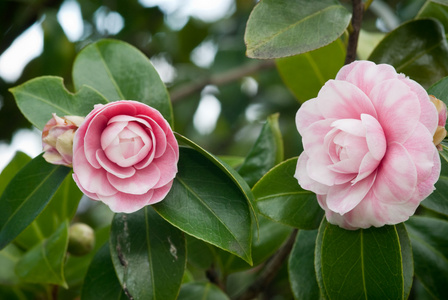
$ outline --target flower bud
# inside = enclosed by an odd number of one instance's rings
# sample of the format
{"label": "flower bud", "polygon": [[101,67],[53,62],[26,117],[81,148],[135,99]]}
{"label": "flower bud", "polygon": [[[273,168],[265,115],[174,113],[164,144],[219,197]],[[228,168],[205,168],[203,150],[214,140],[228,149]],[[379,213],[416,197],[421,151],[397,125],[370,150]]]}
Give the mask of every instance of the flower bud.
{"label": "flower bud", "polygon": [[72,166],[73,146],[73,140],[75,132],[79,126],[80,126],[84,119],[83,117],[75,116],[66,116],[62,118],[53,113],[53,117],[48,121],[43,130],[42,135],[42,141],[44,154],[43,157],[47,162],[58,165]]}
{"label": "flower bud", "polygon": [[435,133],[433,137],[433,142],[437,147],[440,151],[441,150],[439,145],[442,141],[447,135],[447,132],[445,128],[445,125],[447,117],[447,108],[446,104],[442,101],[431,95],[429,96],[431,101],[435,106],[437,110],[438,114],[438,126]]}
{"label": "flower bud", "polygon": [[69,235],[68,252],[75,256],[82,256],[87,254],[91,252],[94,247],[95,241],[95,237],[93,229],[87,225],[83,223],[75,223],[69,227]]}

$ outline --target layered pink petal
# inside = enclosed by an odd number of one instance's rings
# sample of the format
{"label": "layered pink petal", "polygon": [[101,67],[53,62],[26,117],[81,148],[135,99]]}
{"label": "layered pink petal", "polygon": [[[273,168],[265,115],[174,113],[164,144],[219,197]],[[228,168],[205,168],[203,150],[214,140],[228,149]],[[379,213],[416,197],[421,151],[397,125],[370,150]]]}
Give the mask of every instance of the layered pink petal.
{"label": "layered pink petal", "polygon": [[96,153],[96,157],[102,168],[103,168],[108,172],[119,178],[128,178],[134,175],[136,171],[135,172],[135,168],[131,167],[121,167],[114,163],[109,160],[101,149],[98,149]]}
{"label": "layered pink petal", "polygon": [[152,197],[148,203],[146,204],[153,204],[157,203],[161,201],[166,197],[170,190],[173,184],[173,180],[171,180],[171,181],[164,185],[164,186],[154,189],[154,193]]}
{"label": "layered pink petal", "polygon": [[365,131],[366,140],[369,151],[373,157],[377,160],[381,160],[385,154],[387,145],[386,139],[381,124],[375,118],[370,115],[366,114],[362,114],[361,117],[362,124]]}
{"label": "layered pink petal", "polygon": [[316,122],[324,119],[318,108],[316,98],[307,101],[302,104],[296,115],[295,119],[297,128],[300,134],[303,135],[303,131]]}
{"label": "layered pink petal", "polygon": [[316,181],[310,178],[307,171],[307,163],[309,158],[305,152],[303,152],[299,157],[296,169],[294,176],[298,181],[299,185],[304,189],[309,190],[317,194],[325,194],[328,192],[329,186]]}
{"label": "layered pink petal", "polygon": [[159,181],[163,173],[161,171],[155,164],[150,164],[148,167],[137,171],[135,173],[132,177],[126,178],[120,178],[113,175],[111,173],[107,173],[107,177],[111,185],[120,192],[130,194],[139,195],[147,193],[150,189],[154,188]]}
{"label": "layered pink petal", "polygon": [[144,207],[150,203],[155,190],[151,190],[146,193],[141,195],[128,194],[120,192],[115,195],[110,197],[102,197],[101,200],[110,207],[111,210],[115,212],[131,213],[136,211]]}
{"label": "layered pink petal", "polygon": [[173,180],[177,171],[177,163],[172,162],[177,162],[175,152],[171,146],[172,145],[167,145],[165,153],[160,157],[154,159],[152,165],[156,165],[161,171],[161,175],[159,180],[153,188],[159,188],[165,185],[169,182]]}

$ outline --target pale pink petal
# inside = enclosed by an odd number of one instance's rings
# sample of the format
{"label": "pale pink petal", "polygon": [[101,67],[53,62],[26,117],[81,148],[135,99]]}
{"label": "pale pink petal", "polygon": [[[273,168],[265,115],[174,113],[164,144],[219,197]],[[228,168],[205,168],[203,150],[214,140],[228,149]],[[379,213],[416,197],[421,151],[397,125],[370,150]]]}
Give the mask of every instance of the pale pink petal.
{"label": "pale pink petal", "polygon": [[366,135],[365,129],[363,127],[361,120],[357,119],[340,119],[335,121],[330,125],[333,127],[350,134],[353,135],[360,137],[365,137]]}
{"label": "pale pink petal", "polygon": [[324,119],[324,118],[319,111],[317,104],[317,98],[306,101],[302,104],[296,115],[295,119],[297,128],[300,134],[302,135],[304,130],[308,128],[311,125],[316,122]]}
{"label": "pale pink petal", "polygon": [[142,158],[139,162],[137,162],[134,166],[137,170],[145,168],[153,161],[155,154],[155,150],[157,146],[153,132],[149,130],[147,133],[150,137],[150,140],[153,141],[153,144],[150,150],[146,155],[146,156]]}
{"label": "pale pink petal", "polygon": [[111,197],[102,197],[102,201],[109,206],[111,210],[117,213],[132,213],[148,205],[151,200],[155,190],[151,190],[146,193],[142,195],[135,195],[123,193],[120,192],[115,195]]}
{"label": "pale pink petal", "polygon": [[84,194],[88,197],[93,200],[100,200],[100,199],[97,194],[89,192],[84,189],[75,173],[73,173],[72,176],[75,182],[79,188],[83,193]]}
{"label": "pale pink petal", "polygon": [[397,142],[401,143],[407,140],[414,130],[420,117],[420,104],[416,94],[405,84],[401,81],[397,79],[392,79],[383,82],[381,85],[375,87],[369,95],[374,104],[378,114],[377,120],[382,126],[386,139],[387,143],[393,142]]}
{"label": "pale pink petal", "polygon": [[107,177],[111,185],[120,192],[130,194],[139,195],[147,193],[150,189],[154,188],[159,181],[161,177],[161,171],[155,164],[150,164],[149,166],[141,170],[137,170],[133,176],[128,178],[120,178],[115,176],[110,173],[107,173]]}
{"label": "pale pink petal", "polygon": [[111,123],[118,122],[124,122],[126,123],[134,121],[137,122],[141,123],[145,127],[150,127],[149,123],[142,118],[138,117],[139,118],[127,115],[118,115],[111,118],[108,123],[110,125]]}
{"label": "pale pink petal", "polygon": [[366,140],[368,148],[373,158],[377,160],[381,160],[385,154],[387,145],[386,140],[383,129],[379,122],[375,118],[370,115],[366,114],[362,114],[361,117],[362,125],[366,133]]}
{"label": "pale pink petal", "polygon": [[167,144],[171,145],[171,146],[175,153],[176,160],[180,159],[179,158],[179,147],[176,139],[173,133],[171,132],[170,132],[166,134]]}
{"label": "pale pink petal", "polygon": [[400,144],[394,142],[389,144],[386,154],[379,166],[377,176],[373,188],[376,197],[385,203],[403,203],[410,199],[416,190],[417,184],[417,171],[411,157],[405,148]]}
{"label": "pale pink petal", "polygon": [[361,162],[359,166],[358,174],[354,180],[353,179],[352,184],[356,184],[358,181],[362,180],[367,177],[374,172],[377,168],[380,162],[380,160],[375,159],[369,151],[364,157]]}
{"label": "pale pink petal", "polygon": [[375,179],[375,174],[371,174],[371,175],[355,184],[348,183],[334,186],[330,187],[327,194],[326,203],[329,209],[333,211],[342,215],[350,211],[360,203],[364,198],[370,190],[372,186]]}
{"label": "pale pink petal", "polygon": [[332,164],[327,156],[320,159],[314,159],[310,156],[307,162],[306,169],[309,177],[314,180],[322,184],[329,186],[334,186],[336,179],[339,174],[329,169],[328,166]]}
{"label": "pale pink petal", "polygon": [[330,127],[334,120],[332,119],[327,119],[325,120],[317,121],[302,132],[302,141],[305,151],[309,154],[313,155],[318,153],[319,156],[323,155],[327,151],[324,144],[326,135],[334,128]]}
{"label": "pale pink petal", "polygon": [[135,172],[135,168],[131,167],[121,167],[114,163],[109,160],[101,149],[98,149],[96,155],[97,159],[101,166],[102,167],[108,172],[114,175],[119,178],[128,178],[134,175],[136,171]]}
{"label": "pale pink petal", "polygon": [[137,110],[136,116],[138,117],[142,117],[147,116],[149,117],[157,123],[162,129],[165,133],[171,132],[171,129],[169,124],[159,111],[153,108],[148,106],[141,103],[138,103],[141,105],[136,106]]}
{"label": "pale pink petal", "polygon": [[429,176],[423,181],[419,182],[418,186],[417,184],[418,193],[416,193],[416,199],[413,199],[413,202],[417,202],[418,203],[423,200],[427,198],[435,189],[434,184],[436,183],[440,176],[441,168],[441,163],[439,154],[436,148],[433,152],[433,167]]}
{"label": "pale pink petal", "polygon": [[151,199],[147,204],[151,204],[151,205],[159,202],[163,200],[169,192],[173,184],[173,180],[172,180],[165,185],[159,188],[155,189],[154,188],[154,193]]}
{"label": "pale pink petal", "polygon": [[115,122],[112,124],[110,124],[102,131],[101,136],[100,142],[101,146],[102,149],[106,149],[109,146],[114,142],[117,143],[118,135],[128,124],[128,122]]}
{"label": "pale pink petal", "polygon": [[312,179],[308,176],[307,167],[308,157],[305,152],[302,152],[298,159],[296,170],[294,176],[298,181],[299,184],[303,189],[311,191],[317,194],[326,194],[328,190],[328,186],[320,183]]}
{"label": "pale pink petal", "polygon": [[325,118],[348,119],[360,119],[361,114],[365,113],[376,117],[376,111],[371,101],[364,92],[354,85],[348,82],[342,81],[329,80],[321,89],[318,95],[319,100],[317,104],[319,110]]}
{"label": "pale pink petal", "polygon": [[104,115],[98,114],[92,120],[88,126],[87,130],[84,137],[84,149],[87,161],[95,168],[100,168],[100,164],[96,159],[96,151],[101,148],[101,135],[107,125],[108,119]]}
{"label": "pale pink petal", "polygon": [[170,145],[168,145],[164,154],[160,157],[154,159],[150,166],[154,164],[160,169],[161,174],[160,179],[154,187],[155,188],[159,188],[165,185],[169,182],[173,180],[176,175],[177,171],[177,162],[174,150]]}
{"label": "pale pink petal", "polygon": [[149,129],[153,132],[154,136],[155,152],[154,156],[156,157],[154,158],[160,157],[165,151],[167,143],[167,134],[173,134],[169,132],[165,133],[164,131],[152,118],[144,116],[139,117],[143,118],[150,124]]}

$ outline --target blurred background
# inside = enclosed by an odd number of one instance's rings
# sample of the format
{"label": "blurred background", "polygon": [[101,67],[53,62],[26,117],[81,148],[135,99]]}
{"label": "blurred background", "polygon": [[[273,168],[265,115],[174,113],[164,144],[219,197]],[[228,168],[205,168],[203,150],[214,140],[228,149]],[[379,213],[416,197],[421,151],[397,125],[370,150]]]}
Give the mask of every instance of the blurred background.
{"label": "blurred background", "polygon": [[[294,119],[299,103],[283,83],[276,70],[274,62],[249,59],[245,55],[244,32],[246,23],[252,9],[257,4],[254,0],[35,0],[0,0],[0,172],[18,148],[33,157],[41,152],[40,132],[32,127],[19,111],[8,89],[38,76],[51,75],[63,77],[67,88],[72,91],[71,69],[76,53],[90,43],[103,38],[112,38],[126,41],[141,50],[152,62],[167,86],[172,99],[176,131],[190,138],[214,154],[245,156],[256,138],[266,117],[276,112],[280,112],[280,124],[285,144],[285,157],[297,156],[301,151],[300,138],[295,128]],[[365,58],[382,36],[403,21],[415,16],[426,0],[386,1],[375,0],[365,17],[359,51],[360,58]],[[341,1],[349,10],[351,1]]]}

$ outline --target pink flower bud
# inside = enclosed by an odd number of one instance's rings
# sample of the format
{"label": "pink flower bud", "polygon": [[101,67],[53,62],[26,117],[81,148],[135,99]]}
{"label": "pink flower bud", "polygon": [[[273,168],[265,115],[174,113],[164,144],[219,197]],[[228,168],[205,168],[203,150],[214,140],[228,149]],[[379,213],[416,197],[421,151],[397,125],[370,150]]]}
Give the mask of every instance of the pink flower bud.
{"label": "pink flower bud", "polygon": [[84,117],[74,116],[66,116],[62,118],[53,113],[53,117],[48,121],[43,130],[42,135],[42,141],[44,154],[43,157],[47,162],[58,165],[72,166],[73,146],[73,140],[75,132],[84,120]]}
{"label": "pink flower bud", "polygon": [[432,95],[429,95],[431,101],[436,107],[438,114],[438,125],[433,137],[433,142],[437,147],[440,151],[442,149],[439,145],[442,141],[447,135],[447,132],[445,128],[445,125],[447,117],[447,108],[446,104]]}

